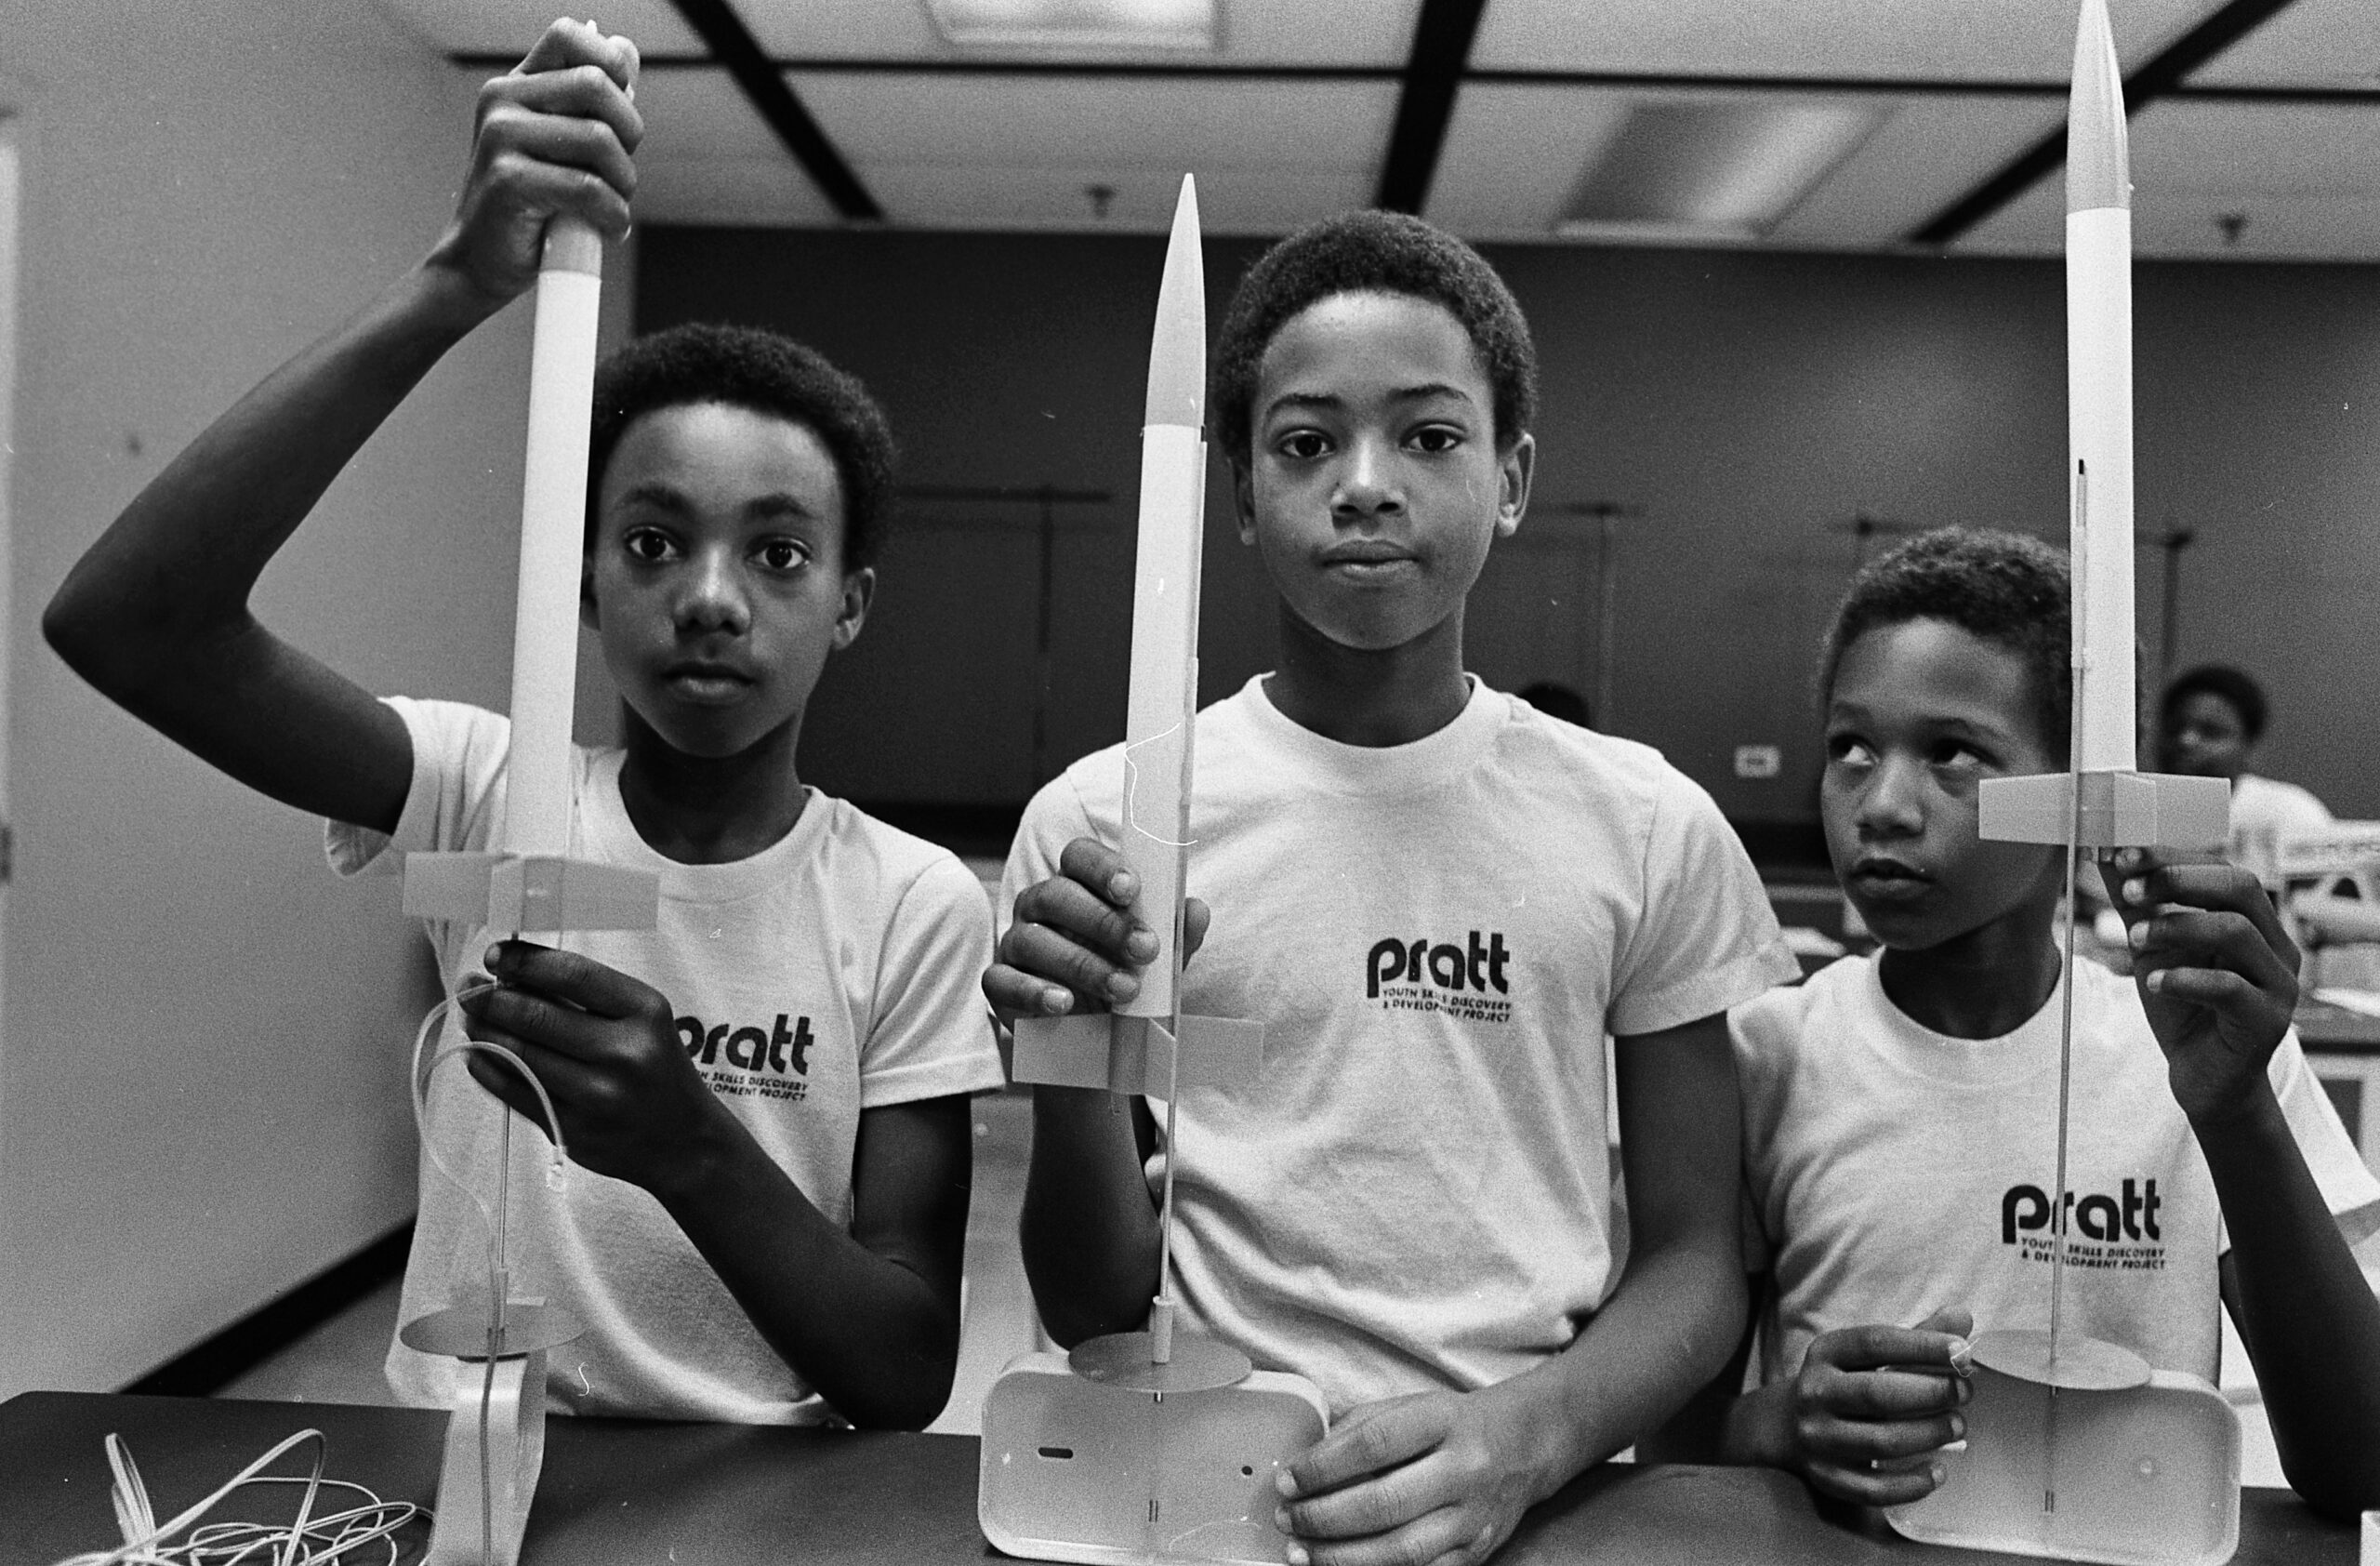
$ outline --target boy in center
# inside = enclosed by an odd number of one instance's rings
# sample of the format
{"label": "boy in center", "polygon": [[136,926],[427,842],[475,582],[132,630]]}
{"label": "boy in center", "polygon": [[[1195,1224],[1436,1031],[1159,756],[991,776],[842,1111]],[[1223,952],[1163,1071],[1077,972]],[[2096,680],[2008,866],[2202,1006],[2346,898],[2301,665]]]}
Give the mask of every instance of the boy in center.
{"label": "boy in center", "polygon": [[[1266,1055],[1254,1083],[1183,1093],[1173,1267],[1185,1322],[1323,1387],[1336,1428],[1287,1472],[1281,1518],[1294,1561],[1482,1559],[1536,1502],[1663,1417],[1726,1355],[1742,1307],[1736,1248],[1737,1113],[1723,1012],[1794,973],[1750,862],[1707,795],[1648,748],[1548,719],[1463,671],[1463,607],[1491,546],[1521,524],[1533,466],[1534,352],[1517,302],[1474,251],[1417,219],[1370,212],[1322,222],[1275,246],[1241,283],[1216,346],[1211,403],[1244,542],[1258,548],[1279,597],[1281,664],[1198,717],[1190,928],[1206,939],[1184,972],[1184,1010],[1262,1020]],[[1062,1343],[1141,1326],[1157,1281],[1157,1189],[1167,1160],[1145,1103],[1041,1086],[1024,1220],[1025,1260],[1047,1326]],[[1014,911],[985,989],[1005,1021],[1125,1000],[1155,941],[1123,914],[1134,890],[1117,853],[1126,768],[1119,746],[1078,762],[1027,808],[1002,891]],[[1610,1222],[1606,1034],[1613,1035],[1630,1217],[1624,1267]]]}

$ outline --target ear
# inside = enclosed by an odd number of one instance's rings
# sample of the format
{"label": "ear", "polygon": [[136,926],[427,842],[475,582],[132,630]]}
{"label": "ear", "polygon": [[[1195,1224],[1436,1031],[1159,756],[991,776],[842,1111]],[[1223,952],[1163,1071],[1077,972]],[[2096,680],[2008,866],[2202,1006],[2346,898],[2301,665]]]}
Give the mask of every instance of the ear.
{"label": "ear", "polygon": [[846,650],[856,639],[862,628],[871,603],[876,580],[876,572],[870,567],[846,573],[843,578],[841,596],[834,628],[832,645],[835,651]]}
{"label": "ear", "polygon": [[1515,441],[1511,450],[1501,456],[1499,465],[1500,490],[1496,528],[1499,537],[1510,537],[1517,531],[1528,500],[1533,473],[1535,449],[1533,434],[1524,432]]}
{"label": "ear", "polygon": [[1240,540],[1245,546],[1255,543],[1256,528],[1250,466],[1230,459],[1229,467],[1234,509]]}
{"label": "ear", "polygon": [[591,551],[582,555],[582,568],[579,601],[579,617],[582,625],[586,630],[601,632],[600,613],[594,589],[594,564]]}

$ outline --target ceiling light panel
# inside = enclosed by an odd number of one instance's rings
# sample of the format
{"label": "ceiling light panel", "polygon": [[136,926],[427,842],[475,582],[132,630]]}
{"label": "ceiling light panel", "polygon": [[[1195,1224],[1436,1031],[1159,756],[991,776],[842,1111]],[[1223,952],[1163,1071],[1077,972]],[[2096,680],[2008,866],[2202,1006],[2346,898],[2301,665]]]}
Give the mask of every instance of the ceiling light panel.
{"label": "ceiling light panel", "polygon": [[[377,8],[443,53],[524,54],[560,13],[555,0],[372,0]],[[597,0],[570,13],[595,20],[604,33],[627,34],[643,54],[702,53],[705,47],[668,0]]]}
{"label": "ceiling light panel", "polygon": [[1661,231],[1748,240],[1761,236],[1875,129],[1887,111],[1883,105],[1788,100],[1765,96],[1726,100],[1638,101],[1599,158],[1588,166],[1565,211],[1564,231],[1654,237]]}
{"label": "ceiling light panel", "polygon": [[[959,47],[936,32],[923,0],[736,0],[741,14],[766,51],[778,59],[926,60],[1144,60],[1183,63],[1180,50],[1045,46]],[[1229,65],[1316,65],[1395,68],[1404,64],[1421,0],[1215,0],[1217,41],[1211,52],[1193,57],[1197,62]]]}
{"label": "ceiling light panel", "polygon": [[2380,7],[2368,0],[2297,0],[2254,30],[2190,76],[2190,85],[2357,87],[2380,91]]}
{"label": "ceiling light panel", "polygon": [[[1495,0],[1486,10],[1471,60],[1473,68],[1564,70],[1662,74],[1725,74],[1854,79],[2065,80],[2070,72],[2075,21],[2073,0],[1989,0],[1953,5],[1941,0],[1598,0],[1592,7],[1572,0]],[[2126,0],[2113,8],[2119,55],[2129,65],[2146,58],[2219,7],[2224,0]]]}
{"label": "ceiling light panel", "polygon": [[1220,38],[1216,0],[920,0],[942,39],[961,49],[1108,48],[1213,51]]}

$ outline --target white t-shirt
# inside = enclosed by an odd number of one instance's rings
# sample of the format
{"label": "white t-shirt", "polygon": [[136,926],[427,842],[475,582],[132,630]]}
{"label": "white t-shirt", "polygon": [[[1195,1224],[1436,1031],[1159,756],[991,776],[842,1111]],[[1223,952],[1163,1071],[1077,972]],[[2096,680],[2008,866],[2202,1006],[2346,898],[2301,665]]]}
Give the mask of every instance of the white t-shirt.
{"label": "white t-shirt", "polygon": [[[1798,987],[1769,992],[1730,1015],[1744,1103],[1746,1178],[1775,1280],[1774,1313],[1764,1330],[1763,1380],[1794,1374],[1813,1337],[1827,1330],[1872,1323],[1911,1326],[1946,1306],[1970,1309],[1977,1332],[2048,1325],[2062,994],[2007,1036],[1956,1040],[1920,1027],[1888,1001],[1870,957],[1838,960]],[[2076,968],[2068,1188],[2074,1201],[2061,1309],[2072,1330],[2130,1348],[2156,1366],[2215,1379],[2219,1348],[2218,1258],[2228,1242],[2211,1176],[2167,1080],[2167,1066],[2130,980],[2085,959]],[[2291,1033],[2273,1055],[2268,1074],[2288,1122],[2327,1203],[2353,1241],[2380,1225],[2380,1185],[2359,1158]]]}
{"label": "white t-shirt", "polygon": [[[1181,1101],[1173,1262],[1185,1317],[1256,1360],[1314,1379],[1335,1410],[1417,1389],[1478,1387],[1515,1374],[1568,1346],[1612,1282],[1604,1037],[1656,1031],[1712,1015],[1795,972],[1749,859],[1706,794],[1648,748],[1546,718],[1521,702],[1476,684],[1458,719],[1418,742],[1381,749],[1343,746],[1297,725],[1270,704],[1260,678],[1198,716],[1188,890],[1213,907],[1212,930],[1184,975],[1185,1012],[1261,1020],[1266,1029],[1262,1077],[1250,1087],[1187,1091]],[[1019,890],[1051,875],[1064,843],[1081,835],[1118,842],[1123,762],[1117,746],[1084,759],[1041,790],[1028,807],[1003,881],[1002,917]],[[1147,1168],[1153,1193],[1163,1174],[1162,1152]]]}
{"label": "white t-shirt", "polygon": [[2331,813],[2315,795],[2301,786],[2244,773],[2231,782],[2229,857],[2234,864],[2266,874],[2272,869],[2279,842],[2294,834],[2319,830],[2334,823]]}
{"label": "white t-shirt", "polygon": [[[574,933],[563,944],[651,985],[671,1000],[681,1035],[705,1080],[826,1217],[849,1225],[853,1148],[863,1108],[998,1087],[1002,1079],[977,984],[989,956],[989,915],[979,883],[954,856],[815,791],[788,835],[750,858],[721,865],[681,865],[648,847],[627,816],[617,788],[622,751],[575,752],[571,855],[656,872],[662,895],[655,931]],[[569,1412],[758,1424],[822,1422],[833,1413],[773,1349],[659,1202],[640,1188],[573,1167],[558,1193],[543,1178],[549,1149],[539,1129],[515,1124],[509,1174],[512,1294],[568,1307],[588,1332],[549,1355],[549,1398]],[[414,777],[394,838],[332,822],[326,843],[338,873],[400,869],[403,852],[485,848],[500,809],[510,726],[504,717],[464,704],[391,699],[413,740]],[[486,1298],[486,1236],[476,1208],[426,1161],[399,1319],[406,1321],[458,1300]],[[430,1133],[442,1158],[492,1203],[504,1109],[456,1061],[438,1069],[430,1101]],[[386,1362],[390,1383],[406,1402],[446,1405],[458,1363],[394,1345]],[[492,933],[433,920],[427,925],[448,991],[479,967]],[[462,1036],[450,1017],[442,1044]]]}

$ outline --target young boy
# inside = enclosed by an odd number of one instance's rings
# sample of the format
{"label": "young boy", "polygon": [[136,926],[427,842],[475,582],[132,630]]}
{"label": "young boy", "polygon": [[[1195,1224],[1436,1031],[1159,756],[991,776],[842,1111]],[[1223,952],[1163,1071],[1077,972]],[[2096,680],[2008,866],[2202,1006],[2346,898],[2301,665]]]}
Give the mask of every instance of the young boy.
{"label": "young boy", "polygon": [[[972,978],[989,948],[989,909],[956,859],[803,787],[794,769],[802,710],[826,659],[861,630],[890,481],[891,438],[865,390],[802,348],[762,334],[703,328],[646,339],[609,365],[598,388],[583,606],[624,697],[622,749],[576,757],[572,853],[655,871],[663,885],[657,930],[572,936],[561,952],[438,922],[430,931],[450,991],[483,959],[499,987],[466,1002],[472,1036],[513,1048],[551,1093],[576,1170],[551,1190],[535,1136],[514,1136],[511,1236],[516,1290],[569,1308],[588,1332],[554,1354],[549,1395],[567,1410],[690,1419],[922,1427],[948,1397],[971,1152],[964,1096],[1000,1080]],[[534,281],[545,223],[562,214],[623,232],[640,122],[627,94],[636,58],[627,43],[557,22],[516,71],[483,90],[470,172],[453,223],[426,260],[372,305],[253,391],[153,481],[75,568],[44,621],[53,645],[99,688],[202,757],[280,801],[327,816],[337,869],[394,868],[405,851],[484,848],[505,791],[508,722],[458,703],[379,701],[256,624],[245,603],[258,574],[344,465],[443,352]],[[484,1235],[466,1196],[426,1174],[401,1319],[484,1293]],[[502,1108],[457,1072],[435,1079],[430,1136],[476,1191],[493,1194]],[[455,1366],[393,1346],[388,1372],[407,1401],[444,1403]],[[473,1056],[471,1075],[534,1121],[536,1103],[514,1075]]]}
{"label": "young boy", "polygon": [[[1291,1560],[1483,1559],[1527,1507],[1660,1418],[1722,1360],[1739,1322],[1734,1090],[1721,1012],[1794,972],[1748,860],[1707,795],[1646,748],[1549,719],[1462,671],[1463,604],[1493,541],[1520,524],[1533,462],[1534,353],[1516,301],[1475,252],[1416,219],[1371,212],[1322,222],[1276,246],[1240,284],[1216,346],[1212,406],[1241,524],[1280,593],[1281,667],[1199,715],[1191,874],[1215,913],[1186,977],[1185,1010],[1262,1020],[1268,1037],[1257,1084],[1183,1095],[1172,1262],[1186,1322],[1322,1387],[1338,1427],[1290,1469],[1282,1525],[1301,1539]],[[1121,1116],[1105,1094],[1040,1087],[1024,1223],[1026,1261],[1045,1322],[1063,1343],[1139,1326],[1159,1280],[1155,1192],[1165,1164],[1144,1104]],[[1133,994],[1153,938],[1123,915],[1134,890],[1117,853],[1125,765],[1118,747],[1078,762],[1030,804],[1007,871],[1015,911],[985,989],[1004,1019],[1101,1005]],[[1617,1034],[1617,1099],[1630,1207],[1624,1272],[1609,1228],[1605,1036]]]}
{"label": "young boy", "polygon": [[2229,778],[2232,789],[2230,857],[2233,863],[2270,875],[2279,839],[2293,833],[2317,831],[2333,823],[2331,814],[2319,798],[2301,786],[2264,776],[2248,770],[2268,723],[2268,706],[2263,688],[2248,674],[2229,666],[2210,664],[2186,670],[2168,685],[2160,702],[2159,748],[2162,765],[2170,772]]}
{"label": "young boy", "polygon": [[2069,1192],[2054,1197],[2061,1006],[2057,922],[2064,849],[1978,839],[1976,786],[1984,777],[2063,770],[2069,709],[2068,568],[2062,553],[2018,536],[1947,530],[1919,537],[1860,573],[1826,641],[1822,675],[1828,761],[1820,797],[1831,854],[1844,889],[1884,947],[1738,1008],[1730,1018],[1744,1096],[1745,1174],[1773,1270],[1758,1387],[1724,1409],[1721,1455],[1792,1468],[1830,1493],[1878,1506],[1918,1500],[1942,1480],[1935,1449],[1962,1436],[1966,1384],[1939,1371],[1971,1331],[2047,1326],[2055,1213],[2069,1213],[2063,1330],[2117,1343],[2160,1367],[2216,1377],[2219,1292],[2254,1360],[2285,1472],[2308,1503],[2335,1514],[2380,1505],[2380,1311],[2347,1247],[2380,1226],[2380,1186],[2361,1164],[2289,1032],[2297,957],[2254,879],[2239,869],[2127,854],[2109,874],[2135,958],[2130,982],[2088,961],[2075,964]]}

